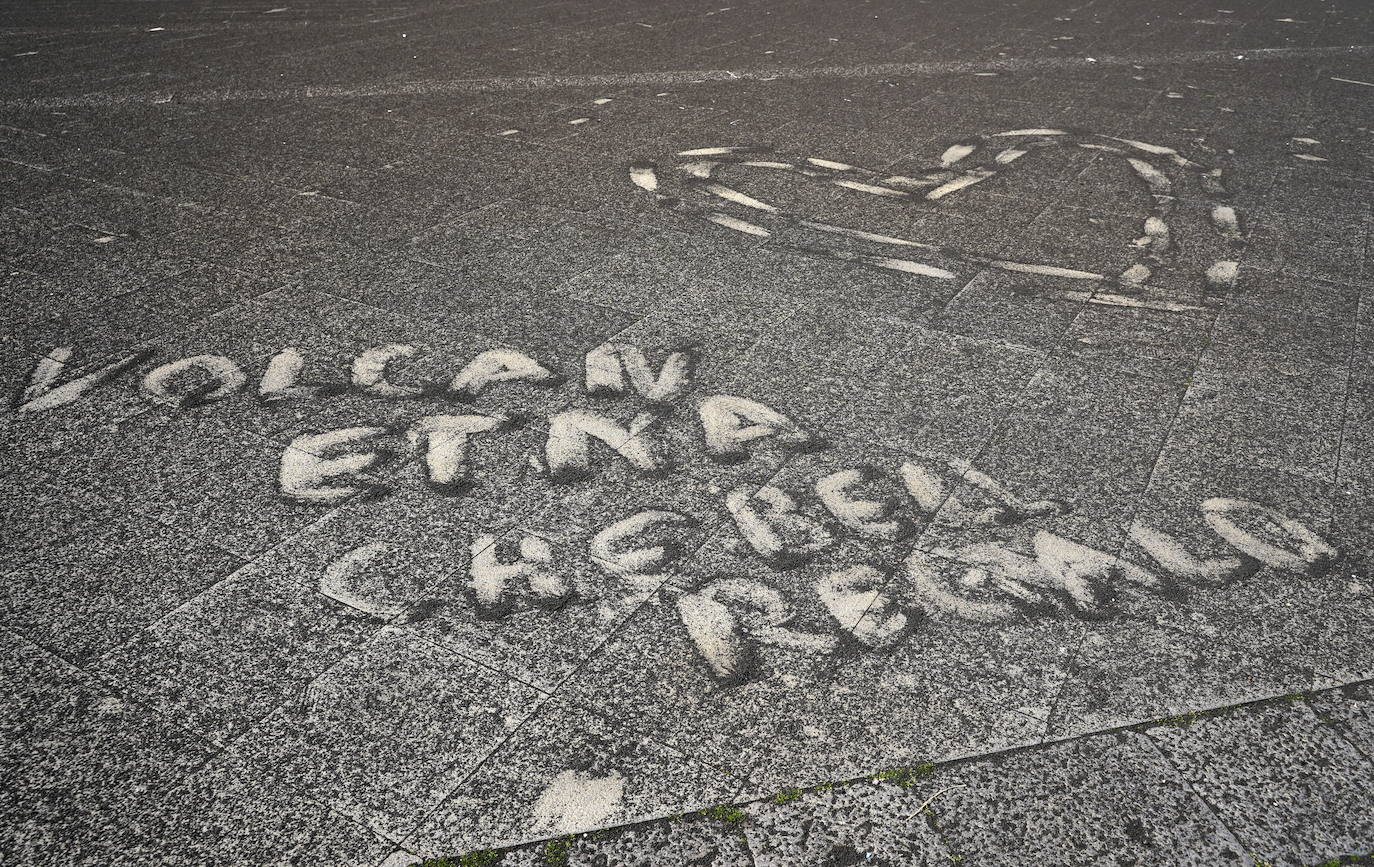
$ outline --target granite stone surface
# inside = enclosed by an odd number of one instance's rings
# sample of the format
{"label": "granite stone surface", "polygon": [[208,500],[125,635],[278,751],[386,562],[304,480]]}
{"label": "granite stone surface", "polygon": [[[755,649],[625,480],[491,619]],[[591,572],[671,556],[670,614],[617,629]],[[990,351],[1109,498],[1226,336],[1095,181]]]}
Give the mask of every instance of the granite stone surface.
{"label": "granite stone surface", "polygon": [[398,867],[472,852],[476,863],[638,865],[1309,865],[1372,856],[1374,609],[1374,9],[1367,3],[1025,2],[569,2],[38,0],[0,8],[0,678],[0,863],[22,865],[345,865]]}

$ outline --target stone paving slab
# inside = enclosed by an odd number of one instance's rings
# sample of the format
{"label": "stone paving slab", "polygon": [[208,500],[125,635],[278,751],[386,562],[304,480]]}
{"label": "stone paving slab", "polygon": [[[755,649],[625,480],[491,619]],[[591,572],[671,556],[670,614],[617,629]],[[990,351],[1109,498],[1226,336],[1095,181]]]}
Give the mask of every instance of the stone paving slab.
{"label": "stone paving slab", "polygon": [[1368,820],[1374,488],[1374,194],[1374,12],[1363,2],[1129,3],[663,3],[82,3],[48,0],[0,10],[0,374],[9,407],[0,416],[0,637],[6,693],[0,860],[22,864],[402,864],[516,845],[504,863],[1308,864],[1374,852]]}
{"label": "stone paving slab", "polygon": [[[867,778],[779,792],[767,798],[681,817],[572,836],[504,850],[480,850],[468,856],[487,864],[707,864],[714,856],[720,863],[857,865],[958,864],[1000,865],[1041,864],[1246,864],[1299,865],[1368,863],[1369,735],[1367,689],[1359,686],[1175,718],[977,759],[887,769]],[[745,848],[743,856],[728,854],[735,845]],[[424,864],[460,863],[435,859]]]}

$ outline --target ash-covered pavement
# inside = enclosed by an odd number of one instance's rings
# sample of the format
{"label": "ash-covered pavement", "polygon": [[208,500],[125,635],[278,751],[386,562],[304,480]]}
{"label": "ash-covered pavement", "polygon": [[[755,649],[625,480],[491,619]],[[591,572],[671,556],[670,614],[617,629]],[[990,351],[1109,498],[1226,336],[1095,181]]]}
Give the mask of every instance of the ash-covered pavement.
{"label": "ash-covered pavement", "polygon": [[4,260],[3,536],[0,862],[18,865],[400,865],[518,844],[508,864],[1310,864],[1374,852],[1374,575],[1374,304],[1369,246],[1374,168],[1374,8],[1365,2],[798,2],[169,2],[17,3],[0,11],[0,255]]}

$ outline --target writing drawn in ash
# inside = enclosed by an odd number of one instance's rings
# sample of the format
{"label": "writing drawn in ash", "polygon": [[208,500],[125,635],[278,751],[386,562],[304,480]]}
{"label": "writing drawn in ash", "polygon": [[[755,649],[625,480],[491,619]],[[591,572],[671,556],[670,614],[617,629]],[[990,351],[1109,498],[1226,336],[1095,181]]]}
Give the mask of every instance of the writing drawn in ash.
{"label": "writing drawn in ash", "polygon": [[[946,281],[960,277],[942,265],[950,263],[1066,279],[1085,288],[1065,290],[1066,297],[1088,303],[1178,311],[1193,310],[1234,287],[1239,263],[1229,255],[1211,262],[1198,276],[1203,304],[1145,294],[1157,270],[1176,256],[1179,242],[1169,223],[1182,198],[1170,174],[1195,181],[1210,227],[1231,251],[1244,247],[1238,211],[1229,203],[1221,169],[1202,165],[1165,146],[1099,134],[1047,128],[1012,129],[965,140],[948,147],[933,166],[912,176],[891,174],[819,157],[783,154],[771,148],[744,146],[712,146],[679,151],[669,166],[641,160],[629,168],[630,181],[656,197],[658,204],[747,235],[770,237],[782,229],[815,237],[804,249],[844,260]],[[1149,193],[1151,204],[1142,220],[1141,234],[1132,242],[1137,260],[1115,275],[1086,270],[1077,264],[1014,261],[955,247],[938,245],[810,219],[789,212],[723,182],[722,173],[785,173],[893,202],[934,203],[951,200],[973,187],[1015,169],[1036,154],[1064,148],[1074,148],[1121,159]],[[869,246],[871,253],[827,246],[826,236]],[[934,265],[921,259],[944,260]]]}
{"label": "writing drawn in ash", "polygon": [[[844,462],[800,420],[746,395],[692,391],[697,355],[689,349],[665,352],[655,361],[633,344],[609,343],[589,351],[578,376],[567,377],[515,348],[480,352],[446,381],[422,387],[397,383],[393,363],[416,356],[422,347],[394,343],[365,350],[353,360],[346,386],[323,387],[302,382],[303,354],[288,346],[267,361],[257,381],[257,398],[269,405],[360,395],[437,409],[400,426],[349,426],[300,434],[284,449],[279,466],[280,496],[326,510],[363,496],[387,497],[388,483],[373,472],[391,452],[407,455],[436,495],[480,497],[492,487],[472,484],[484,454],[503,437],[537,431],[523,463],[550,486],[596,485],[629,474],[663,478],[682,471],[695,449],[717,467],[719,505],[713,516],[630,502],[616,519],[592,528],[575,569],[543,536],[519,531],[515,541],[477,527],[466,572],[470,606],[478,619],[496,621],[518,612],[555,618],[598,593],[667,600],[710,677],[727,686],[749,678],[769,656],[885,650],[919,633],[923,618],[952,618],[986,625],[1030,617],[1109,617],[1132,598],[1176,599],[1189,588],[1241,582],[1265,567],[1308,580],[1332,568],[1339,552],[1311,529],[1268,504],[1211,496],[1197,505],[1206,538],[1137,520],[1124,530],[1130,544],[1122,555],[1108,554],[1073,538],[1063,519],[1075,504],[1021,496],[956,454],[906,453],[885,466]],[[244,367],[222,355],[201,355],[160,363],[136,354],[59,385],[70,350],[62,347],[38,362],[17,407],[21,415],[51,411],[131,371],[147,397],[192,411],[249,389]],[[374,539],[322,568],[321,592],[375,616],[400,617],[414,600],[379,597],[368,570],[384,570],[392,550]],[[487,398],[529,386],[573,391],[544,427],[518,426],[510,415],[484,409]],[[722,566],[699,567],[706,548],[695,535],[707,525],[731,555]],[[797,614],[803,609],[821,613],[801,629]],[[597,406],[599,396],[619,407]]]}

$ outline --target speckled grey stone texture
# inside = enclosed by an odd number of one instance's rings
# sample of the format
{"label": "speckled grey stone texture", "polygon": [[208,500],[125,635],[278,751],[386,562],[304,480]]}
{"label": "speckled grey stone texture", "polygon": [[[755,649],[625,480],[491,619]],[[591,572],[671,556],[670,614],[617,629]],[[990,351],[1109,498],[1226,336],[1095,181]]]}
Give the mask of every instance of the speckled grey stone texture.
{"label": "speckled grey stone texture", "polygon": [[[218,3],[34,0],[0,8],[0,620],[4,798],[0,850],[18,864],[370,865],[518,842],[510,861],[544,862],[542,837],[628,823],[628,831],[570,842],[571,863],[997,863],[1228,863],[1228,857],[1296,862],[1374,851],[1367,828],[1368,684],[1374,676],[1374,334],[1371,145],[1369,3],[1247,4],[965,0],[622,4],[324,0]],[[938,771],[910,788],[861,782],[774,803],[774,794],[931,762]],[[723,801],[744,803],[747,820],[642,824]],[[1237,718],[1140,735],[1139,727],[1213,708]],[[1312,691],[1310,718],[1262,703]]]}
{"label": "speckled grey stone texture", "polygon": [[1151,728],[1147,736],[1255,858],[1278,864],[1308,864],[1346,855],[1368,854],[1374,835],[1370,809],[1374,764],[1342,735],[1337,725],[1325,723],[1302,701],[1274,703],[1248,713],[1201,719],[1188,726]]}

